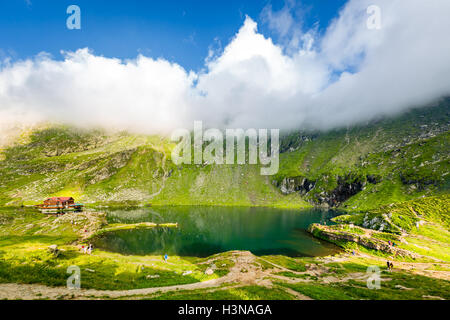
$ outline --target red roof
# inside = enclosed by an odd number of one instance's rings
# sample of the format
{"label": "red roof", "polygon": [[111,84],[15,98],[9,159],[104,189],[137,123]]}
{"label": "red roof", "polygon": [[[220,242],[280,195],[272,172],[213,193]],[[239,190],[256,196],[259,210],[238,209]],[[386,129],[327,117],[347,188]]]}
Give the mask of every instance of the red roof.
{"label": "red roof", "polygon": [[46,200],[55,200],[64,201],[68,201],[74,198],[70,197],[53,197]]}

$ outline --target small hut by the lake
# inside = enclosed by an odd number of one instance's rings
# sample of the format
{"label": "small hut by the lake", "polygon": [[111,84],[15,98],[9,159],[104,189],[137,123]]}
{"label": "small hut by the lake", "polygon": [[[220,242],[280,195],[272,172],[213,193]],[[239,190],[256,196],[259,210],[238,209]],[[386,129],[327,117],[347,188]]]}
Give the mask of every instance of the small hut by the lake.
{"label": "small hut by the lake", "polygon": [[37,206],[42,212],[47,213],[57,213],[69,211],[81,211],[83,207],[83,204],[75,203],[75,199],[72,197],[52,197],[47,199],[41,204]]}

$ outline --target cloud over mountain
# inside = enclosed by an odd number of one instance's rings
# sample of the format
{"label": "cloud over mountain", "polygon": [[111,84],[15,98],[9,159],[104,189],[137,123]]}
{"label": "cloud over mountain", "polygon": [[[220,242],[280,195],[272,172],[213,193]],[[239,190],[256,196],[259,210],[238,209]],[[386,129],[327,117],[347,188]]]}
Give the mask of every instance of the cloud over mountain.
{"label": "cloud over mountain", "polygon": [[[450,29],[450,2],[446,0],[382,0],[376,1],[350,0],[322,36],[314,30],[295,32],[296,51],[278,44],[258,32],[257,23],[248,16],[241,28],[224,50],[206,60],[204,70],[199,72],[187,71],[178,64],[139,55],[136,59],[126,61],[98,56],[86,49],[65,53],[62,62],[43,53],[30,60],[11,63],[6,60],[0,66],[0,127],[15,121],[64,121],[153,133],[166,132],[178,127],[191,127],[194,120],[202,120],[208,125],[217,127],[298,128],[328,129],[369,120],[377,116],[395,114],[415,106],[421,105],[450,94],[450,42],[448,36]],[[381,10],[381,30],[367,29],[367,6],[377,4]],[[280,25],[280,15],[266,13],[268,17],[276,17]],[[285,27],[283,36],[289,33]]]}

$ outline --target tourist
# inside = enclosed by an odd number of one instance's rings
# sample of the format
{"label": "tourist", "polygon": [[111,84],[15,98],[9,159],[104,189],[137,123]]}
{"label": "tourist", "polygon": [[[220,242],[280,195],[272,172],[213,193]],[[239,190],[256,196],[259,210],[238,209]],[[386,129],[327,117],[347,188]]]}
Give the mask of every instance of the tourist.
{"label": "tourist", "polygon": [[85,255],[87,252],[87,246],[82,246],[82,248]]}
{"label": "tourist", "polygon": [[92,244],[89,244],[88,250],[88,254],[91,255],[92,254],[92,250],[93,250]]}
{"label": "tourist", "polygon": [[166,253],[164,256],[164,260],[167,264],[168,256]]}

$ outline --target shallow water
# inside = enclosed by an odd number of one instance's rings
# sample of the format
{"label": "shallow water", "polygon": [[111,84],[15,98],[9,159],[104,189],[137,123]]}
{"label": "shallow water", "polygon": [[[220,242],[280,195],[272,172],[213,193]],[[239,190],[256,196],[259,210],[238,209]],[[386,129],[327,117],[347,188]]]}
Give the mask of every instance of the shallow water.
{"label": "shallow water", "polygon": [[179,223],[179,228],[161,228],[118,231],[106,234],[96,241],[95,246],[110,251],[125,254],[145,255],[150,254],[167,254],[172,255],[206,257],[213,254],[233,250],[247,250],[256,255],[285,255],[293,257],[329,255],[338,251],[337,247],[329,243],[313,238],[306,230],[311,223],[324,223],[331,224],[330,219],[338,214],[332,211],[310,210],[292,210],[265,208],[207,207],[159,207],[157,208],[145,208],[130,210],[107,210],[107,218],[110,223],[134,223],[143,222],[166,223]]}

